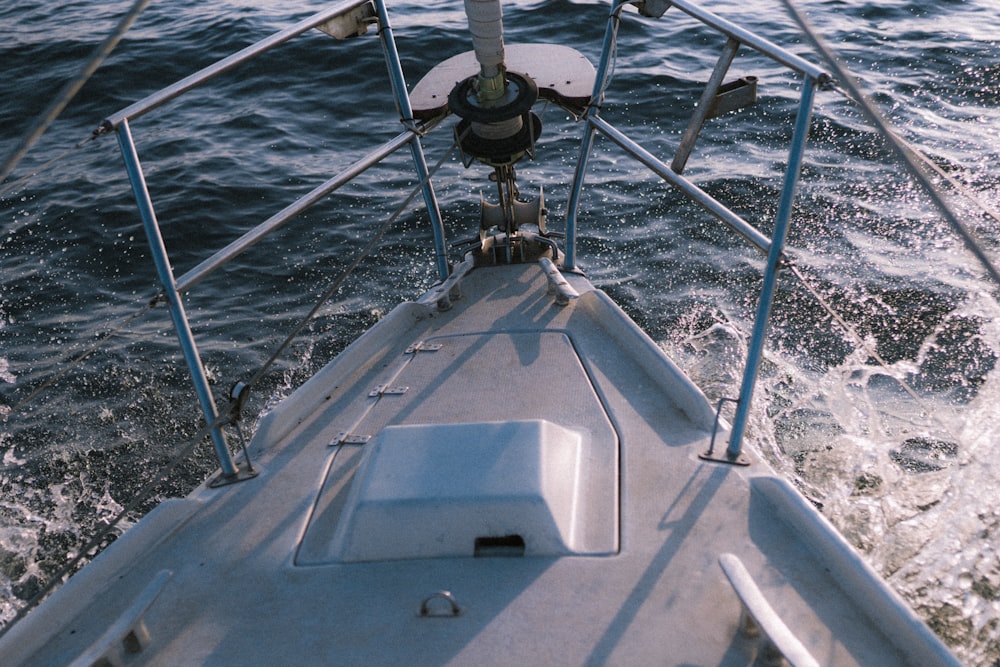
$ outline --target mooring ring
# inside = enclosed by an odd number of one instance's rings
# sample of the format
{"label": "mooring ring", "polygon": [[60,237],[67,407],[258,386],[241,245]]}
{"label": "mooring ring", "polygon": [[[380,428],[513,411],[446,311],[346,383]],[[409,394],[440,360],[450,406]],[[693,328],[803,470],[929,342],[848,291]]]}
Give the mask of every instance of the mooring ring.
{"label": "mooring ring", "polygon": [[[460,616],[461,610],[454,597],[449,591],[440,591],[431,595],[424,599],[420,607],[419,614],[422,617],[439,616]],[[437,599],[445,600],[448,604],[448,611],[443,611],[434,612],[431,607],[431,603]]]}

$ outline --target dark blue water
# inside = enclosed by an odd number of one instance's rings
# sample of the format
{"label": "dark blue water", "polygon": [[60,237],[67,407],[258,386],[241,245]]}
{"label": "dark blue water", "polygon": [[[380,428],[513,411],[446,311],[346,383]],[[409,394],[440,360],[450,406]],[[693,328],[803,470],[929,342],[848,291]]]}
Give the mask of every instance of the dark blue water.
{"label": "dark blue water", "polygon": [[[998,293],[925,199],[889,159],[881,141],[842,94],[821,94],[790,241],[799,267],[865,343],[841,331],[809,292],[789,278],[778,295],[773,333],[752,418],[750,444],[822,505],[825,513],[969,665],[1000,662],[1000,512],[995,508],[999,473]],[[115,141],[90,142],[0,201],[0,408],[9,413],[0,436],[0,619],[5,621],[198,430],[198,412],[162,306],[125,324],[158,290]],[[338,43],[316,31],[135,123],[133,129],[175,269],[179,274],[399,131],[378,44],[373,37]],[[591,279],[611,294],[714,397],[735,395],[762,260],[609,145],[599,141],[584,205],[579,256]],[[871,2],[804,0],[799,4],[901,133],[987,206],[1000,207],[1000,49],[996,0],[898,0]],[[406,156],[390,159],[200,285],[185,302],[216,391],[253,374],[403,199],[414,179],[398,171]],[[322,7],[255,0],[181,1],[153,4],[15,175],[17,179],[89,135],[104,116]],[[659,22],[628,15],[604,115],[669,159],[722,44],[672,9]],[[6,1],[0,11],[0,156],[6,152],[132,3]],[[249,399],[251,417],[300,383],[397,302],[420,294],[434,279],[426,215],[414,208],[391,227],[376,255],[365,259]],[[708,127],[685,174],[769,231],[798,85],[760,57],[745,55],[732,72],[760,77],[761,105]],[[469,48],[460,1],[410,2],[391,5],[402,62],[411,85],[437,61]],[[505,1],[508,42],[558,41],[596,59],[603,34],[606,3]],[[580,126],[549,107],[537,161],[518,170],[522,193],[544,186],[551,227],[560,229]],[[466,237],[475,227],[479,192],[493,193],[483,167],[464,171],[453,156],[446,161],[439,196],[449,238]],[[719,0],[705,5],[804,56],[810,51],[777,1]],[[188,489],[215,467],[210,448],[205,446],[160,485],[131,521],[156,500]],[[995,256],[1000,235],[995,221],[958,197],[955,204]],[[32,391],[110,331],[107,342],[39,396],[23,403]],[[429,161],[441,159],[450,144],[450,123],[426,141]]]}

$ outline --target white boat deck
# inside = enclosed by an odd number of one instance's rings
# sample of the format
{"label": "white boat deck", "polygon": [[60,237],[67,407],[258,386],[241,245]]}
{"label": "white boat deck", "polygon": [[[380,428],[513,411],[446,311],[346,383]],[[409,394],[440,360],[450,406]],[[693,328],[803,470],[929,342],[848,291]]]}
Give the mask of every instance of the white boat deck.
{"label": "white boat deck", "polygon": [[[6,636],[0,665],[121,664],[564,665],[747,665],[760,645],[739,631],[741,602],[718,561],[734,553],[779,621],[819,665],[939,664],[949,659],[932,637],[802,502],[758,462],[748,469],[701,461],[711,429],[712,409],[638,328],[581,276],[565,276],[581,297],[557,307],[538,264],[473,270],[462,280],[462,296],[447,313],[416,303],[401,305],[262,422],[250,450],[261,475],[250,481],[216,489],[202,487],[189,499],[168,501],[78,575]],[[142,650],[129,654],[121,640],[132,631]],[[401,476],[393,491],[384,491],[393,463]],[[474,557],[476,524],[484,526],[480,557]],[[378,444],[380,453],[359,470],[359,461]],[[504,458],[494,445],[507,440],[514,455]],[[425,350],[406,352],[419,341]],[[454,456],[467,445],[469,457]]]}

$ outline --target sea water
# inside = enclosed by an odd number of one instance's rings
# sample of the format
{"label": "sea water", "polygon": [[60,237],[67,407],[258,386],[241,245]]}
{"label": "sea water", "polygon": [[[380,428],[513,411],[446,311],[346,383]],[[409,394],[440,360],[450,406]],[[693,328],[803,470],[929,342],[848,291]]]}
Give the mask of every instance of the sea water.
{"label": "sea water", "polygon": [[[798,486],[968,665],[995,665],[1000,659],[1000,515],[995,498],[1000,478],[997,290],[847,98],[835,91],[820,93],[789,240],[791,255],[808,288],[788,272],[782,278],[746,443]],[[197,406],[164,307],[146,308],[158,291],[146,242],[114,139],[106,137],[82,145],[3,195],[0,204],[0,411],[0,621],[6,622],[147,485],[199,429]],[[315,31],[132,124],[174,268],[183,272],[400,130],[374,36],[339,43]],[[714,399],[736,396],[763,258],[607,143],[598,141],[583,208],[578,256],[589,277],[620,304]],[[798,0],[798,5],[896,129],[987,208],[999,209],[1000,107],[1000,5],[993,0]],[[192,291],[185,301],[210,380],[219,395],[260,368],[415,185],[401,154],[316,207]],[[318,2],[154,2],[11,179],[21,179],[89,136],[106,115],[319,9]],[[254,389],[246,410],[248,433],[256,415],[294,388],[400,300],[416,297],[435,280],[426,214],[411,206]],[[659,21],[626,15],[604,114],[668,160],[723,44],[672,9]],[[43,3],[9,0],[0,7],[0,157],[5,155],[133,3],[127,1]],[[740,56],[732,72],[759,77],[761,105],[709,123],[684,173],[769,232],[799,85],[753,54]],[[410,1],[390,3],[403,68],[411,85],[435,63],[471,46],[458,0]],[[601,1],[504,1],[508,42],[559,42],[597,60],[609,6]],[[541,111],[544,130],[536,160],[518,168],[525,198],[544,188],[550,227],[560,231],[581,125],[551,106]],[[492,194],[485,167],[462,168],[450,145],[450,125],[427,139],[428,158],[458,183],[438,191],[449,240],[473,236],[480,192]],[[705,6],[806,57],[816,58],[777,0],[706,0]],[[203,444],[102,540],[106,544],[163,497],[184,493],[216,467],[211,447]],[[989,253],[997,257],[998,223],[964,197],[948,196]]]}

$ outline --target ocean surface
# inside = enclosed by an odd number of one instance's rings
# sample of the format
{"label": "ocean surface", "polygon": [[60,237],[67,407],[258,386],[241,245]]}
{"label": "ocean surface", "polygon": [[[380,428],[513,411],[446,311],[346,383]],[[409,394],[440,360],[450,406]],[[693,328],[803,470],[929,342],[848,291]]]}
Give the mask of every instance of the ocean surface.
{"label": "ocean surface", "polygon": [[[781,282],[747,444],[797,484],[968,665],[1000,665],[1000,405],[998,291],[851,103],[837,90],[820,92],[790,237],[790,253],[812,291],[788,274]],[[0,197],[0,617],[5,624],[183,448],[199,427],[199,413],[164,307],[145,308],[159,289],[115,139],[107,136],[74,149]],[[131,124],[176,273],[180,274],[400,130],[375,36],[340,42],[314,31]],[[581,215],[580,264],[714,398],[736,395],[763,265],[761,256],[611,145],[599,139]],[[1000,210],[1000,4],[994,0],[796,0],[902,137],[912,142],[961,187],[941,186],[991,256],[1000,258],[1000,225],[958,191],[970,193],[989,209]],[[210,379],[220,398],[232,383],[253,376],[414,187],[405,152],[386,161],[196,287],[185,302]],[[21,179],[82,141],[112,112],[325,6],[315,2],[155,0],[9,181]],[[401,300],[416,298],[435,280],[427,215],[412,204],[253,390],[244,428]],[[657,21],[628,13],[603,114],[668,161],[723,44],[672,9]],[[0,156],[4,158],[65,82],[73,77],[133,2],[6,0],[0,7]],[[800,83],[769,62],[742,50],[731,75],[759,77],[759,105],[709,122],[685,173],[766,232],[770,231]],[[409,86],[441,59],[470,48],[461,1],[410,0],[389,5]],[[557,42],[573,46],[596,62],[609,6],[602,1],[504,1],[507,42]],[[519,185],[526,198],[544,186],[550,229],[561,230],[581,126],[560,109],[538,107],[544,130],[535,161],[518,166]],[[450,149],[452,120],[425,141],[429,162],[443,161],[439,197],[449,241],[475,234],[479,193],[494,194],[485,166],[464,169]],[[801,55],[817,59],[777,0],[705,0],[704,5]],[[102,541],[107,543],[161,498],[185,492],[216,468],[211,447],[204,443]],[[848,324],[850,333],[833,320],[816,295]]]}

